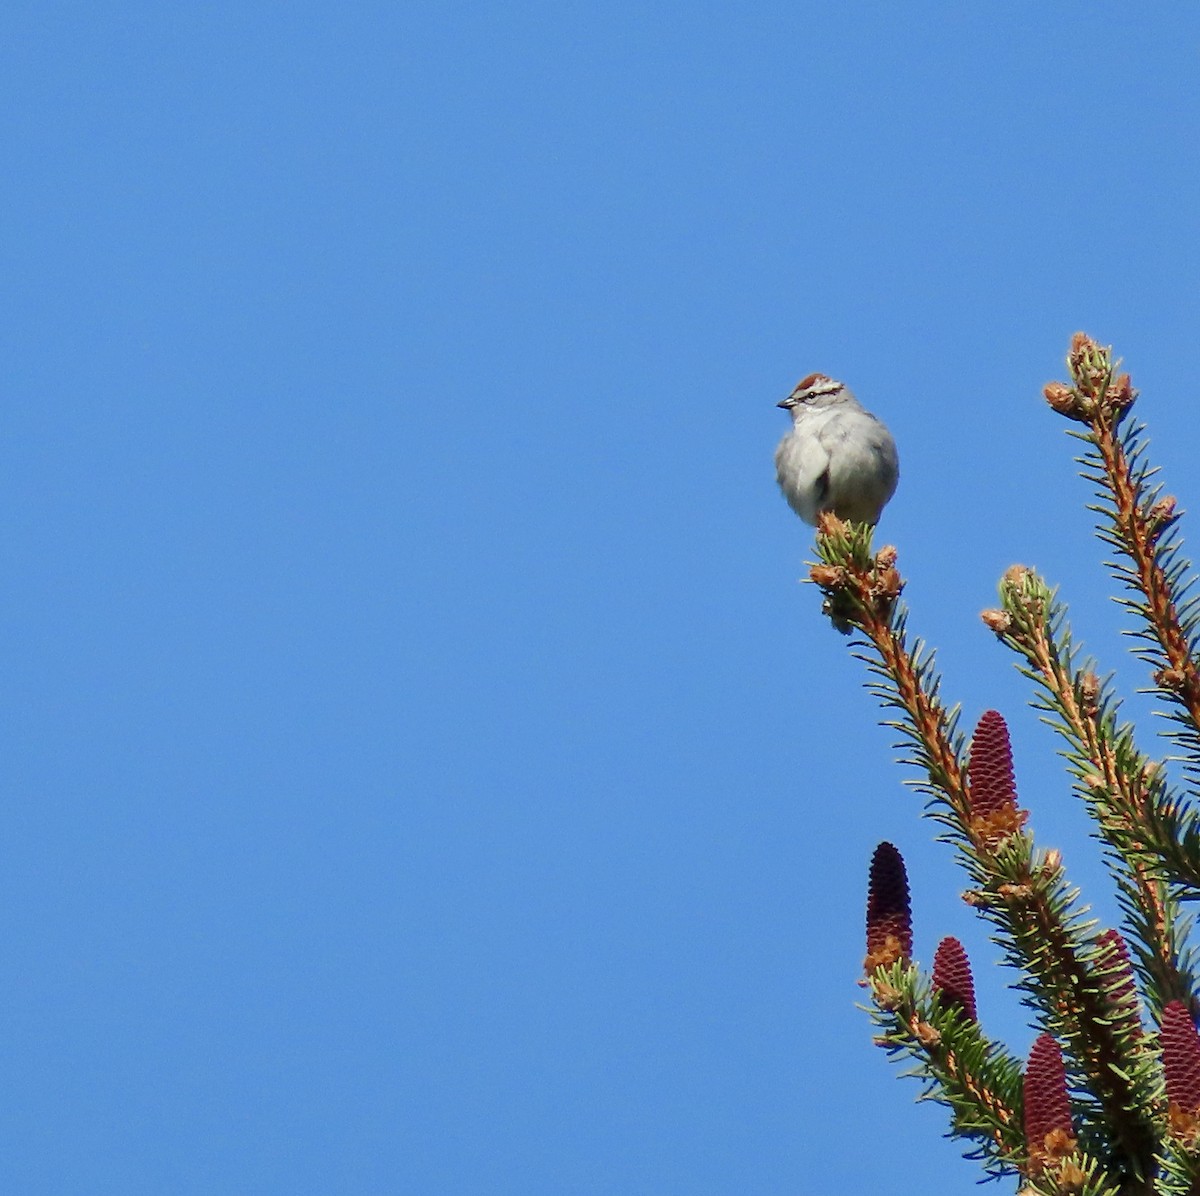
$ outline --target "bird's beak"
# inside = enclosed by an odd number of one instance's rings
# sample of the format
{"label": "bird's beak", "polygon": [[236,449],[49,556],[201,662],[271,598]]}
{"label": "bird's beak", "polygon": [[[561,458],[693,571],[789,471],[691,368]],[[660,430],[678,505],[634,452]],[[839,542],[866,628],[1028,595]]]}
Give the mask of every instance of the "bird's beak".
{"label": "bird's beak", "polygon": [[778,408],[785,409],[792,409],[796,404],[796,400],[794,396],[790,396],[776,404]]}

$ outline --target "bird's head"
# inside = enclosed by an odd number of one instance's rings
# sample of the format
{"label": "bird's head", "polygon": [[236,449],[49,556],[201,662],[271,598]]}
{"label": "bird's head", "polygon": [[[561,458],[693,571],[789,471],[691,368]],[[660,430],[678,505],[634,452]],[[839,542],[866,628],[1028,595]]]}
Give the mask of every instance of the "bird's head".
{"label": "bird's head", "polygon": [[829,401],[850,394],[844,384],[823,374],[815,373],[806,376],[798,382],[788,397],[778,403],[777,406],[795,413],[798,408],[828,405]]}

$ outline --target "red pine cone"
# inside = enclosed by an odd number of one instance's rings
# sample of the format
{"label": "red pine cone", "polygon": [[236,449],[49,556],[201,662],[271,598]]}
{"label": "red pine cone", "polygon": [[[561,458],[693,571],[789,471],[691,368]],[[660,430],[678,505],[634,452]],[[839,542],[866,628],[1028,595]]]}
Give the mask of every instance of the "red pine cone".
{"label": "red pine cone", "polygon": [[1127,1021],[1130,1029],[1142,1032],[1136,984],[1127,945],[1118,931],[1110,928],[1099,935],[1097,941],[1100,946],[1097,958],[1097,967],[1108,998],[1119,1012],[1122,1023]]}
{"label": "red pine cone", "polygon": [[972,818],[983,818],[1005,808],[1016,808],[1017,800],[1010,741],[1007,726],[1001,714],[994,710],[988,710],[980,718],[971,742],[968,761],[969,805]]}
{"label": "red pine cone", "polygon": [[932,978],[934,988],[940,992],[944,1003],[955,1003],[970,1021],[977,1021],[977,1014],[973,979],[967,955],[960,941],[950,935],[941,940],[935,953]]}
{"label": "red pine cone", "polygon": [[1194,1114],[1200,1112],[1200,1039],[1187,1007],[1181,1001],[1172,1001],[1164,1007],[1161,1026],[1162,1060],[1169,1103],[1185,1113]]}
{"label": "red pine cone", "polygon": [[889,842],[881,842],[876,849],[870,866],[866,922],[867,954],[866,968],[870,972],[874,967],[912,957],[912,932],[908,882],[903,860],[897,848]]}
{"label": "red pine cone", "polygon": [[1065,1072],[1060,1047],[1052,1035],[1043,1032],[1032,1045],[1024,1080],[1024,1128],[1027,1147],[1032,1158],[1044,1157],[1048,1150],[1053,1150],[1054,1134],[1060,1141],[1074,1138]]}

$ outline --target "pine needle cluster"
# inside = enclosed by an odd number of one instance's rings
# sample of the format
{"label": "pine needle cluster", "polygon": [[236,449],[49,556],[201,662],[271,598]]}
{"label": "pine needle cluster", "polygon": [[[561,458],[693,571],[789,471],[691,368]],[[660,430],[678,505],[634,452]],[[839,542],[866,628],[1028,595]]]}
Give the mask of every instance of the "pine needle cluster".
{"label": "pine needle cluster", "polygon": [[1059,735],[1074,792],[1087,807],[1117,888],[1121,926],[1101,929],[1068,880],[1060,852],[1037,846],[1019,797],[1005,719],[996,710],[985,713],[968,738],[958,727],[958,708],[943,703],[933,651],[910,636],[895,548],[873,550],[871,528],[825,516],[817,532],[818,562],[810,570],[834,627],[848,635],[927,802],[926,811],[970,878],[964,898],[986,921],[1039,1032],[1027,1059],[1019,1059],[981,1027],[971,966],[957,938],[942,939],[928,975],[914,962],[909,886],[901,854],[888,842],[877,848],[869,872],[864,970],[877,1042],[922,1081],[922,1096],[948,1106],[950,1131],[991,1177],[1016,1176],[1023,1196],[1200,1196],[1200,967],[1189,943],[1186,904],[1200,897],[1200,597],[1179,541],[1176,501],[1163,493],[1147,460],[1145,430],[1133,416],[1137,393],[1109,349],[1079,332],[1068,353],[1069,381],[1050,383],[1043,393],[1050,407],[1075,425],[1082,474],[1093,486],[1098,535],[1108,548],[1137,657],[1149,667],[1151,688],[1167,706],[1173,759],[1183,760],[1183,785],[1171,784],[1163,760],[1148,756],[1121,715],[1111,681],[1080,655],[1056,591],[1032,569],[1014,565],[999,583],[1000,604],[982,618],[1033,685],[1033,703]]}

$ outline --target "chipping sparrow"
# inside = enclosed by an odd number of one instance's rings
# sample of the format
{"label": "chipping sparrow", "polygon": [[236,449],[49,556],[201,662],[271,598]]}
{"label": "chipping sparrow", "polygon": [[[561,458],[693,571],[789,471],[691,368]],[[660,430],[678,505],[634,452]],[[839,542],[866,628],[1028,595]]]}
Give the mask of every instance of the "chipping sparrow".
{"label": "chipping sparrow", "polygon": [[793,427],[781,440],[775,454],[778,483],[789,505],[807,523],[815,525],[821,512],[831,511],[842,519],[875,524],[895,490],[900,473],[894,439],[880,420],[865,411],[845,384],[821,374],[810,374],[799,382],[788,397],[777,405],[791,412]]}

